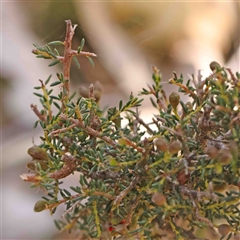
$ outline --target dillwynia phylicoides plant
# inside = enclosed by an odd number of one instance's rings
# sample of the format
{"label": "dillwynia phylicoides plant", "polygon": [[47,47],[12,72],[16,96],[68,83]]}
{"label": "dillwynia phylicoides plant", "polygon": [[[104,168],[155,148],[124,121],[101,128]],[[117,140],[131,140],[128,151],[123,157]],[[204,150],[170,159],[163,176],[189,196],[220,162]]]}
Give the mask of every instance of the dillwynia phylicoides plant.
{"label": "dillwynia phylicoides plant", "polygon": [[[34,205],[34,211],[39,212],[48,209],[52,215],[60,205],[66,205],[61,220],[55,220],[56,227],[62,231],[70,231],[77,239],[212,239],[212,235],[216,239],[229,239],[240,234],[240,160],[239,156],[240,118],[240,74],[213,62],[209,65],[213,73],[204,80],[199,72],[198,78],[193,77],[184,84],[182,75],[173,74],[173,78],[169,80],[169,84],[178,85],[180,93],[189,96],[189,102],[183,102],[178,93],[174,92],[167,96],[163,90],[161,73],[153,66],[153,84],[142,90],[139,95],[148,95],[158,114],[152,115],[152,122],[146,123],[139,115],[142,100],[131,94],[127,102],[120,101],[118,106],[103,111],[99,106],[102,90],[100,83],[91,84],[89,89],[80,87],[80,97],[70,93],[70,69],[72,58],[77,63],[77,56],[88,57],[92,65],[95,54],[82,51],[84,38],[77,50],[72,50],[71,45],[76,25],[67,20],[65,42],[55,41],[40,47],[36,45],[33,52],[37,57],[55,60],[49,66],[59,63],[63,65],[63,73],[57,73],[55,79],[50,84],[50,76],[45,82],[40,79],[40,86],[35,87],[35,95],[39,97],[42,110],[32,103],[31,108],[38,118],[35,127],[39,124],[43,131],[40,145],[28,148],[29,160],[27,164],[29,172],[20,176],[23,180],[32,183],[32,187],[42,189],[44,196]],[[68,189],[62,187],[63,181],[72,174],[79,180],[79,184]],[[62,45],[65,53],[61,57],[56,48],[52,49],[56,45]],[[51,92],[57,87],[60,92],[56,95]],[[127,124],[123,125],[123,118],[127,119]]]}

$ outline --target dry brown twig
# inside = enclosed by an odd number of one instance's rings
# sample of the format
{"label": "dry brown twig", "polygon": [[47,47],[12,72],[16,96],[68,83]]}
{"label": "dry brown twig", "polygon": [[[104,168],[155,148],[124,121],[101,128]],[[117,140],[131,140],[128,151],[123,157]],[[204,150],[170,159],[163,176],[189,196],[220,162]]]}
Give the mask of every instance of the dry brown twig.
{"label": "dry brown twig", "polygon": [[37,106],[32,104],[30,106],[33,111],[39,119],[40,120],[44,122],[46,122],[46,120],[45,116],[41,114],[37,108]]}

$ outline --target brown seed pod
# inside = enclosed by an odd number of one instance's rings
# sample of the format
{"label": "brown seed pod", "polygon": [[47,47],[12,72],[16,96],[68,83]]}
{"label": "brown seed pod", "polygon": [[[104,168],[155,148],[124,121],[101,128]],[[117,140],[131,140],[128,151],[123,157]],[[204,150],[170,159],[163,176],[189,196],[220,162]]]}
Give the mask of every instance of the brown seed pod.
{"label": "brown seed pod", "polygon": [[162,205],[166,204],[166,197],[161,193],[157,193],[159,192],[155,193],[152,195],[152,197],[151,201],[158,206],[162,206]]}
{"label": "brown seed pod", "polygon": [[32,146],[32,147],[28,149],[28,153],[33,159],[42,160],[48,160],[49,158],[47,153],[44,149],[37,146]]}
{"label": "brown seed pod", "polygon": [[101,83],[98,81],[97,80],[94,84],[94,89],[100,92],[102,92],[103,87]]}
{"label": "brown seed pod", "polygon": [[172,92],[169,97],[169,101],[171,105],[174,109],[176,109],[179,103],[180,97],[178,93],[174,92]]}
{"label": "brown seed pod", "polygon": [[218,150],[215,146],[211,145],[208,145],[204,150],[204,151],[209,157],[213,159],[217,158],[218,154]]}
{"label": "brown seed pod", "polygon": [[153,140],[155,147],[156,145],[157,150],[165,152],[168,150],[167,140],[166,142],[165,138],[160,137],[155,139],[154,138],[154,142]]}
{"label": "brown seed pod", "polygon": [[227,182],[223,181],[224,182],[218,183],[213,185],[213,191],[216,192],[221,192],[225,191],[228,187],[229,186]]}
{"label": "brown seed pod", "polygon": [[224,166],[225,165],[226,165],[230,164],[232,160],[232,156],[231,152],[227,149],[223,149],[221,150],[220,151],[218,156],[218,160],[220,164]]}
{"label": "brown seed pod", "polygon": [[233,140],[232,139],[229,143],[229,149],[233,157],[234,156],[236,158],[238,158],[239,152],[238,144]]}
{"label": "brown seed pod", "polygon": [[80,86],[79,88],[79,92],[80,96],[84,97],[85,98],[89,98],[89,89],[88,88],[84,86]]}
{"label": "brown seed pod", "polygon": [[101,98],[102,94],[99,90],[95,90],[94,93],[94,97],[96,102],[99,102]]}
{"label": "brown seed pod", "polygon": [[48,165],[46,161],[42,160],[35,160],[34,158],[34,160],[26,164],[28,165],[25,166],[31,170],[36,171],[38,170],[37,165],[37,163],[39,163],[41,167],[41,169],[45,171],[46,170],[48,169]]}
{"label": "brown seed pod", "polygon": [[47,201],[41,200],[40,200],[36,202],[34,206],[34,211],[36,212],[40,212],[46,209]]}
{"label": "brown seed pod", "polygon": [[182,143],[180,141],[176,140],[172,141],[169,145],[169,152],[172,154],[178,153],[178,150],[179,152],[182,148]]}
{"label": "brown seed pod", "polygon": [[220,64],[218,62],[214,61],[209,64],[211,65],[209,65],[211,70],[214,71],[215,71],[221,68]]}
{"label": "brown seed pod", "polygon": [[218,226],[218,232],[223,236],[227,235],[231,230],[231,226],[227,224],[220,224],[222,225]]}
{"label": "brown seed pod", "polygon": [[26,165],[28,169],[36,171],[34,170],[36,170],[36,166],[34,162],[28,162],[30,163],[26,163],[28,164]]}

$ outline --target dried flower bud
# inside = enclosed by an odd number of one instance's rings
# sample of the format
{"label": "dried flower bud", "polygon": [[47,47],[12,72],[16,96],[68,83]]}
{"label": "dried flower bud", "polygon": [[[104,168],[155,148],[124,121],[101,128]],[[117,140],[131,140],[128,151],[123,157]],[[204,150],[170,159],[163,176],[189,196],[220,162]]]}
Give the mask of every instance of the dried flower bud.
{"label": "dried flower bud", "polygon": [[161,206],[165,204],[166,204],[166,197],[161,193],[157,193],[159,192],[155,193],[152,195],[152,197],[151,201],[155,204],[159,206]]}
{"label": "dried flower bud", "polygon": [[101,98],[102,94],[99,90],[95,90],[94,93],[94,97],[96,102],[99,102]]}
{"label": "dried flower bud", "polygon": [[89,98],[89,89],[84,86],[80,86],[79,89],[79,94],[83,97],[85,98]]}
{"label": "dried flower bud", "polygon": [[42,160],[35,160],[34,158],[34,160],[28,163],[27,164],[27,168],[29,168],[31,170],[37,171],[37,163],[39,163],[41,167],[41,169],[45,171],[46,170],[48,169],[48,165],[46,161]]}
{"label": "dried flower bud", "polygon": [[179,152],[182,148],[182,143],[180,141],[176,140],[172,141],[169,145],[169,152],[172,154],[178,153],[178,150]]}
{"label": "dried flower bud", "polygon": [[100,91],[98,92],[102,92],[103,87],[101,83],[98,81],[97,80],[94,84],[94,89]]}
{"label": "dried flower bud", "polygon": [[41,200],[40,200],[36,202],[34,206],[34,211],[36,212],[40,212],[46,209],[47,201]]}
{"label": "dried flower bud", "polygon": [[179,103],[180,97],[178,93],[172,92],[169,97],[169,101],[171,105],[174,109],[176,109]]}
{"label": "dried flower bud", "polygon": [[210,63],[210,68],[212,71],[216,71],[221,68],[220,64],[218,62],[214,61]]}
{"label": "dried flower bud", "polygon": [[232,160],[232,156],[231,152],[227,149],[222,149],[219,153],[218,161],[219,161],[221,165],[226,165],[230,164]]}
{"label": "dried flower bud", "polygon": [[218,155],[218,150],[215,146],[211,145],[208,145],[204,150],[204,151],[210,158],[215,159]]}
{"label": "dried flower bud", "polygon": [[223,181],[223,182],[216,184],[214,184],[213,189],[214,192],[221,192],[225,191],[228,187],[229,186],[227,182]]}
{"label": "dried flower bud", "polygon": [[227,235],[231,230],[231,226],[227,224],[220,224],[222,225],[218,226],[218,232],[223,236]]}
{"label": "dried flower bud", "polygon": [[165,152],[168,150],[167,140],[166,142],[165,138],[160,137],[155,139],[154,140],[154,145],[156,146],[157,150]]}
{"label": "dried flower bud", "polygon": [[36,168],[36,166],[34,162],[28,162],[30,163],[26,163],[28,164],[26,165],[28,169],[33,170],[37,169]]}
{"label": "dried flower bud", "polygon": [[94,85],[94,97],[97,103],[98,102],[99,102],[101,98],[102,94],[102,88],[103,90],[102,84],[98,81],[96,81]]}
{"label": "dried flower bud", "polygon": [[35,146],[32,147],[28,149],[28,153],[33,159],[42,160],[48,160],[49,158],[47,152],[42,148]]}
{"label": "dried flower bud", "polygon": [[231,140],[229,143],[229,149],[233,157],[234,156],[236,158],[238,158],[239,150],[238,146],[236,142],[237,141]]}

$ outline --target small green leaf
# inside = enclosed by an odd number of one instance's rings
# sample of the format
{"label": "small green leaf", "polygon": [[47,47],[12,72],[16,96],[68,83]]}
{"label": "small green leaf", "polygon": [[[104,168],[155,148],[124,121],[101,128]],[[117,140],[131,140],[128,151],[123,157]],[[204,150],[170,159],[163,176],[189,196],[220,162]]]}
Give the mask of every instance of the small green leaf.
{"label": "small green leaf", "polygon": [[82,194],[81,189],[78,187],[69,186],[71,187],[69,188],[75,192],[80,193],[78,194]]}
{"label": "small green leaf", "polygon": [[74,97],[76,94],[76,92],[75,92],[69,97],[69,101],[71,101]]}
{"label": "small green leaf", "polygon": [[79,68],[80,70],[80,65],[76,56],[74,56],[73,59],[78,69]]}
{"label": "small green leaf", "polygon": [[38,90],[42,88],[41,86],[37,86],[39,87],[34,87],[34,89]]}
{"label": "small green leaf", "polygon": [[50,47],[46,44],[46,48],[48,52],[51,52],[52,51]]}
{"label": "small green leaf", "polygon": [[150,98],[151,102],[154,107],[157,108],[158,108],[156,103],[155,102],[151,96]]}
{"label": "small green leaf", "polygon": [[47,90],[47,95],[50,95],[52,93],[53,89],[52,89],[48,91]]}
{"label": "small green leaf", "polygon": [[60,190],[60,195],[61,195],[63,199],[68,199],[70,197],[66,195],[63,191],[64,190]]}
{"label": "small green leaf", "polygon": [[52,76],[53,75],[49,75],[49,76],[45,82],[45,84],[46,86],[49,82]]}
{"label": "small green leaf", "polygon": [[39,48],[39,46],[37,44],[33,44],[33,45],[35,48]]}
{"label": "small green leaf", "polygon": [[63,188],[64,193],[70,197],[71,195],[71,194],[68,190],[64,189]]}
{"label": "small green leaf", "polygon": [[80,46],[78,48],[78,55],[82,50],[83,48],[85,43],[85,39],[83,38],[81,41]]}
{"label": "small green leaf", "polygon": [[60,55],[57,49],[55,48],[54,47],[54,51],[58,57],[59,55],[60,57]]}
{"label": "small green leaf", "polygon": [[52,57],[56,59],[57,57],[54,53],[50,52],[47,52],[48,54],[52,56]]}
{"label": "small green leaf", "polygon": [[51,100],[52,99],[60,100],[59,97],[54,96],[50,96]]}
{"label": "small green leaf", "polygon": [[66,103],[66,106],[72,109],[74,109],[75,106],[72,104],[68,103],[67,105]]}
{"label": "small green leaf", "polygon": [[122,100],[120,100],[119,105],[119,112],[122,108],[122,104],[123,104]]}
{"label": "small green leaf", "polygon": [[40,54],[35,57],[40,58],[49,59],[53,59],[50,57],[48,57],[44,55],[40,55]]}
{"label": "small green leaf", "polygon": [[58,78],[62,83],[64,80],[64,78],[62,72],[61,74],[58,73],[56,74]]}
{"label": "small green leaf", "polygon": [[49,45],[64,45],[64,42],[60,41],[53,41],[49,43],[47,44]]}
{"label": "small green leaf", "polygon": [[58,221],[56,220],[54,220],[54,222],[58,230],[61,230],[61,227]]}
{"label": "small green leaf", "polygon": [[91,57],[87,56],[87,57],[89,61],[93,68],[95,65]]}
{"label": "small green leaf", "polygon": [[37,128],[37,126],[39,121],[37,120],[34,125],[33,128]]}
{"label": "small green leaf", "polygon": [[43,97],[43,95],[38,93],[36,93],[34,92],[33,94],[39,97]]}
{"label": "small green leaf", "polygon": [[53,103],[60,111],[61,109],[61,108],[58,103],[54,102]]}
{"label": "small green leaf", "polygon": [[55,65],[59,63],[61,61],[57,60],[53,62],[48,65],[50,67]]}
{"label": "small green leaf", "polygon": [[[50,86],[51,87],[58,85],[62,83],[61,81],[55,81],[57,82],[53,82]],[[58,98],[57,97],[57,99],[58,99]]]}

